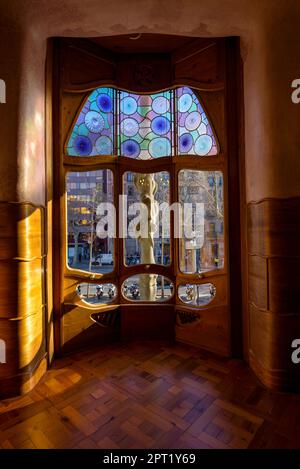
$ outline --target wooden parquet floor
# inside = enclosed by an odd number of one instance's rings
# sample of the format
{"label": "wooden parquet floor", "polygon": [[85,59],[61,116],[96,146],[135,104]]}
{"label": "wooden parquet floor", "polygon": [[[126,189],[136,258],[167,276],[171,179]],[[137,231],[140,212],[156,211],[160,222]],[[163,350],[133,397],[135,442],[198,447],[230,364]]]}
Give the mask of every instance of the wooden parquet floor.
{"label": "wooden parquet floor", "polygon": [[180,344],[169,346],[153,343],[113,345],[78,353],[66,358],[56,360],[53,366],[34,390],[24,397],[0,401],[0,448],[182,448],[300,448],[300,395],[275,394],[263,388],[244,363],[238,360],[222,359],[191,347]]}

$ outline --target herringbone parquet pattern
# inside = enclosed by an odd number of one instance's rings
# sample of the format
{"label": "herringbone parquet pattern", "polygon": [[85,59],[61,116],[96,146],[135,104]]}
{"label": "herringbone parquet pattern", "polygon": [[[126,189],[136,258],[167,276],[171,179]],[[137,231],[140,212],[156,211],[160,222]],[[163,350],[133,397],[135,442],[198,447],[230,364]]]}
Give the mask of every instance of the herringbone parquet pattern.
{"label": "herringbone parquet pattern", "polygon": [[300,447],[299,435],[300,427],[300,396],[289,396],[272,393],[264,389],[253,376],[244,363],[236,360],[219,359],[209,354],[184,345],[164,346],[159,343],[116,345],[91,350],[58,360],[36,388],[25,397],[0,402],[0,448],[236,448],[259,447]]}

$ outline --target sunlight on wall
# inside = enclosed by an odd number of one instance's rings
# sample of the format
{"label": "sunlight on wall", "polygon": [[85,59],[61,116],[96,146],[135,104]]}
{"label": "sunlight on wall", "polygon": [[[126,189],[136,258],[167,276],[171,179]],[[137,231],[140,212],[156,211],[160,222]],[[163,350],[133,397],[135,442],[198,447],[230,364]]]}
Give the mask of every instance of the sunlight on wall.
{"label": "sunlight on wall", "polygon": [[26,101],[24,107],[25,123],[21,123],[20,133],[19,148],[20,154],[22,151],[21,167],[22,175],[19,179],[19,190],[23,199],[40,204],[44,204],[44,187],[45,177],[44,154],[44,104],[43,97],[29,96],[29,102]]}

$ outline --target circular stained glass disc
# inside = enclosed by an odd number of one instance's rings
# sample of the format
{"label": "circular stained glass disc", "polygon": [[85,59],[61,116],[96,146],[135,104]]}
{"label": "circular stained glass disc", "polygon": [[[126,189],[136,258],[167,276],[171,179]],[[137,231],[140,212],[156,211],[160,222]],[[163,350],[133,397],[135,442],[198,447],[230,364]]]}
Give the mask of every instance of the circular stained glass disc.
{"label": "circular stained glass disc", "polygon": [[208,154],[212,147],[213,142],[211,137],[208,135],[202,135],[196,140],[195,145],[195,153],[199,155],[203,156]]}
{"label": "circular stained glass disc", "polygon": [[96,150],[98,155],[111,155],[112,153],[112,142],[110,138],[106,136],[101,136],[96,140],[95,145]]}
{"label": "circular stained glass disc", "polygon": [[121,146],[121,154],[128,157],[135,158],[140,155],[140,147],[138,143],[134,140],[128,140],[124,142],[123,142]]}
{"label": "circular stained glass disc", "polygon": [[153,100],[152,107],[155,113],[159,114],[163,114],[167,112],[169,109],[170,104],[168,99],[166,97],[162,96],[158,96]]}
{"label": "circular stained glass disc", "polygon": [[128,97],[124,97],[121,101],[121,112],[128,115],[131,115],[135,113],[137,109],[137,102],[133,97],[127,96]]}
{"label": "circular stained glass disc", "polygon": [[191,131],[194,130],[200,125],[201,121],[201,115],[199,112],[195,111],[193,112],[191,112],[186,118],[185,123],[185,127],[189,130]]}
{"label": "circular stained glass disc", "polygon": [[151,123],[151,125],[152,131],[158,135],[163,135],[167,133],[170,129],[170,124],[169,120],[165,117],[159,116],[161,117],[155,117]]}
{"label": "circular stained glass disc", "polygon": [[99,113],[95,111],[89,111],[85,116],[85,123],[90,132],[97,133],[101,132],[103,130],[105,123],[103,118],[100,113]]}
{"label": "circular stained glass disc", "polygon": [[92,144],[89,138],[85,136],[78,136],[74,138],[73,142],[73,146],[75,149],[77,155],[82,156],[87,156],[91,153],[92,149]]}
{"label": "circular stained glass disc", "polygon": [[131,137],[137,134],[139,130],[139,125],[137,121],[135,119],[131,118],[126,118],[121,122],[121,126],[122,132],[125,136]]}
{"label": "circular stained glass disc", "polygon": [[171,152],[171,146],[170,141],[166,138],[160,137],[162,138],[155,138],[149,142],[149,151],[150,155],[154,158],[166,156],[169,156]]}
{"label": "circular stained glass disc", "polygon": [[192,97],[190,94],[185,93],[179,98],[178,103],[178,108],[180,112],[187,112],[190,108],[193,102]]}
{"label": "circular stained glass disc", "polygon": [[99,108],[102,112],[111,112],[112,110],[112,101],[111,97],[107,94],[105,93],[101,93],[97,98],[97,104]]}
{"label": "circular stained glass disc", "polygon": [[193,144],[193,137],[188,133],[184,133],[186,134],[181,135],[179,139],[179,149],[180,153],[185,153],[189,152]]}

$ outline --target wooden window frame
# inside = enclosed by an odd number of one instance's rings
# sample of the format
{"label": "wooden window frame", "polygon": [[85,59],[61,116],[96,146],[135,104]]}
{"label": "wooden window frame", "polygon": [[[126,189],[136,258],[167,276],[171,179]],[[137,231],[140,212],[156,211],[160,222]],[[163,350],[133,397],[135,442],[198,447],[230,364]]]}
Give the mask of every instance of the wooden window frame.
{"label": "wooden window frame", "polygon": [[[172,300],[166,302],[174,303],[174,297],[178,306],[177,286],[183,283],[208,283],[213,276],[230,274],[231,281],[228,285],[228,294],[230,291],[231,353],[236,356],[242,355],[242,305],[245,305],[245,295],[242,299],[241,277],[245,282],[245,266],[241,264],[241,246],[245,246],[245,234],[241,229],[241,217],[244,222],[243,209],[245,188],[240,182],[244,172],[243,159],[242,106],[241,64],[239,58],[239,46],[237,38],[226,38],[223,57],[227,62],[224,79],[226,91],[225,101],[226,125],[223,142],[216,156],[176,156],[147,161],[147,168],[142,169],[141,160],[131,160],[125,157],[72,157],[61,154],[61,141],[65,139],[67,133],[62,122],[61,104],[62,100],[62,90],[81,93],[83,101],[91,90],[101,86],[114,86],[109,80],[96,83],[91,87],[74,86],[72,90],[67,90],[60,75],[61,65],[61,39],[57,38],[52,41],[52,88],[51,92],[53,105],[52,117],[53,121],[53,139],[52,143],[54,156],[53,161],[53,219],[59,221],[54,225],[53,238],[53,280],[53,302],[56,319],[55,324],[55,350],[58,355],[61,351],[61,306],[63,302],[64,277],[70,278],[78,283],[90,281],[92,283],[107,282],[116,284],[118,294],[116,300],[105,308],[120,304],[122,282],[130,276],[145,272],[145,267],[141,265],[127,267],[116,261],[113,272],[100,276],[67,268],[66,257],[66,207],[65,176],[67,171],[80,171],[110,169],[114,172],[114,197],[117,202],[117,195],[122,192],[122,176],[125,171],[152,173],[162,170],[170,172],[170,179],[173,183],[173,189],[170,193],[170,203],[178,199],[177,181],[179,171],[183,169],[222,171],[224,184],[224,256],[225,260],[223,269],[218,269],[208,272],[200,280],[198,274],[185,274],[180,271],[178,263],[179,255],[178,241],[171,241],[172,258],[170,266],[149,265],[145,273],[154,273],[164,275],[176,284],[176,290]],[[210,117],[205,101],[202,95],[203,89],[191,80],[174,80],[170,89],[188,85],[197,94],[212,126],[214,122]],[[115,259],[123,259],[123,240],[117,237],[115,244]],[[229,183],[234,177],[237,182],[233,194],[228,192]],[[219,85],[214,84],[204,86],[204,92],[219,89]],[[246,351],[248,337],[244,311],[244,342]],[[159,92],[166,88],[149,89],[149,93]],[[233,124],[229,125],[228,118],[229,112],[233,117]],[[238,332],[233,332],[233,323],[238,326]],[[177,143],[176,126],[175,121],[174,139]],[[171,234],[173,234],[173,224],[171,218]],[[63,258],[63,271],[59,266]],[[179,303],[181,309],[188,308]],[[127,90],[136,93],[141,93],[136,90]],[[235,301],[231,300],[235,291]],[[121,303],[126,304],[124,296]],[[235,264],[231,261],[235,256]],[[214,134],[219,137],[217,130]],[[161,307],[163,303],[156,303]],[[77,101],[77,113],[79,109]]]}

